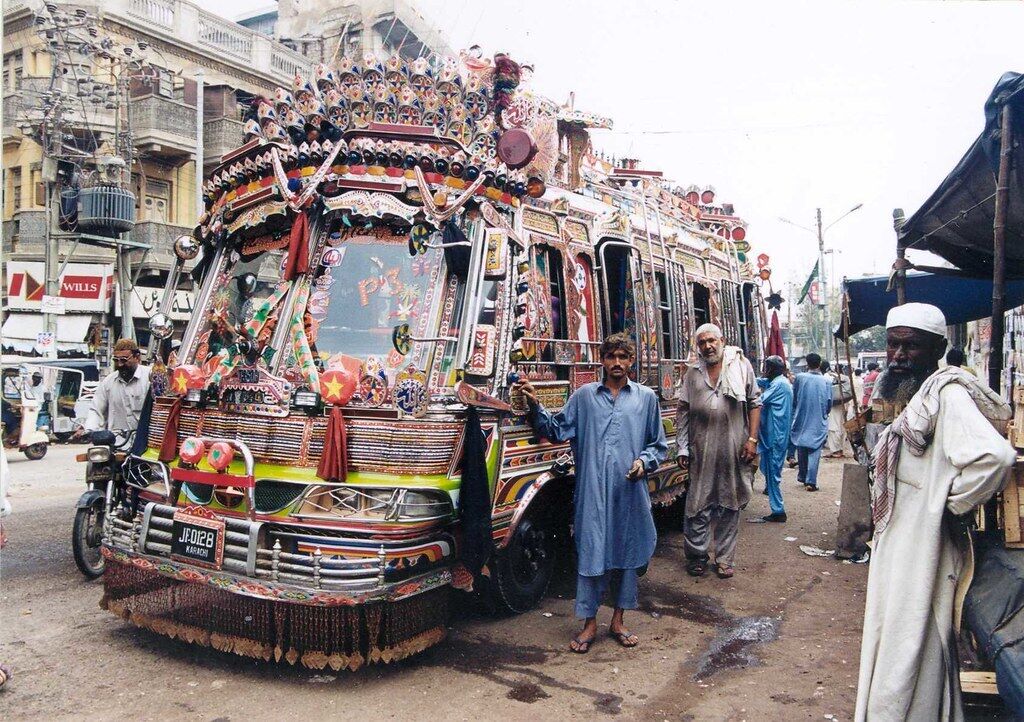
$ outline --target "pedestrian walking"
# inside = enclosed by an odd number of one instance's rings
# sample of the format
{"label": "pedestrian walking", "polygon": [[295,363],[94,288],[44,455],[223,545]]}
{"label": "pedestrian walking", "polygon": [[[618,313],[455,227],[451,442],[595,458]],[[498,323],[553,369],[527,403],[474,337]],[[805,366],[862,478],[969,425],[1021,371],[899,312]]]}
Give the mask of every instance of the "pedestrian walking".
{"label": "pedestrian walking", "polygon": [[829,416],[828,430],[824,453],[830,458],[843,458],[846,444],[845,423],[846,419],[845,410],[845,403],[847,399],[848,382],[845,387],[842,378],[838,372],[832,369],[830,363],[824,359],[821,364],[821,370],[826,379],[831,383],[832,403]]}
{"label": "pedestrian walking", "polygon": [[707,571],[711,536],[714,540],[716,574],[723,579],[732,577],[739,511],[748,503],[752,486],[759,425],[761,400],[753,369],[739,348],[725,345],[720,328],[713,324],[705,324],[698,328],[695,337],[698,354],[698,362],[686,371],[681,382],[677,415],[677,460],[681,468],[689,470],[689,484],[685,507],[684,542],[688,574],[701,577]]}
{"label": "pedestrian walking", "polygon": [[870,362],[867,366],[867,373],[864,374],[863,381],[863,390],[860,401],[862,409],[867,409],[871,407],[871,400],[874,390],[876,381],[879,375],[879,364],[875,362]]}
{"label": "pedestrian walking", "polygon": [[640,639],[624,626],[624,610],[637,608],[638,578],[644,572],[655,549],[656,535],[646,478],[664,459],[668,449],[656,392],[628,378],[636,357],[635,344],[626,334],[614,334],[605,339],[599,349],[605,381],[586,384],[573,393],[559,413],[552,414],[539,403],[534,387],[527,381],[519,381],[514,388],[528,399],[531,421],[538,435],[553,441],[571,441],[575,462],[574,535],[578,561],[575,613],[585,624],[569,645],[575,653],[586,653],[597,636],[596,613],[604,595],[610,591],[615,606],[609,632],[622,647],[635,647]]}
{"label": "pedestrian walking", "polygon": [[764,363],[765,378],[758,382],[762,386],[758,449],[760,456],[760,469],[765,478],[771,513],[763,518],[765,522],[787,522],[787,516],[785,511],[781,486],[782,469],[790,442],[793,411],[793,389],[785,373],[786,367],[785,362],[780,356],[769,356]]}
{"label": "pedestrian walking", "polygon": [[860,720],[962,720],[957,648],[954,630],[959,627],[959,601],[971,576],[972,555],[966,525],[959,519],[990,498],[1001,487],[1016,454],[1003,435],[1012,411],[1004,400],[968,372],[958,367],[936,368],[946,346],[946,322],[941,310],[928,304],[910,303],[891,309],[887,319],[887,369],[875,392],[894,406],[912,390],[909,402],[880,438],[874,450],[874,478],[871,492],[874,542],[868,580],[855,719]]}
{"label": "pedestrian walking", "polygon": [[829,416],[832,404],[832,394],[831,383],[823,375],[821,371],[822,360],[819,354],[811,353],[806,356],[808,371],[797,375],[793,385],[794,401],[794,420],[791,439],[797,449],[798,471],[798,482],[802,483],[808,491],[817,491],[817,475],[822,449],[828,435]]}

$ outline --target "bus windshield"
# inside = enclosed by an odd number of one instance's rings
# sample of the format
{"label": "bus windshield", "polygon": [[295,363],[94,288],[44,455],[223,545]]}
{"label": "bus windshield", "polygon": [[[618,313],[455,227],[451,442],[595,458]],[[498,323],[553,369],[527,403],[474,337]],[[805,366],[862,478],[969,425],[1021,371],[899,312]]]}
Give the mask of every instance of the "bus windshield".
{"label": "bus windshield", "polygon": [[439,291],[443,253],[434,249],[410,259],[407,236],[382,233],[371,235],[357,234],[346,237],[334,237],[324,249],[315,270],[309,302],[307,307],[315,325],[315,351],[325,362],[339,354],[382,365],[389,373],[411,362],[418,362],[424,345],[416,345],[408,357],[401,357],[392,346],[392,330],[399,324],[408,323],[414,336],[430,335],[432,300]]}

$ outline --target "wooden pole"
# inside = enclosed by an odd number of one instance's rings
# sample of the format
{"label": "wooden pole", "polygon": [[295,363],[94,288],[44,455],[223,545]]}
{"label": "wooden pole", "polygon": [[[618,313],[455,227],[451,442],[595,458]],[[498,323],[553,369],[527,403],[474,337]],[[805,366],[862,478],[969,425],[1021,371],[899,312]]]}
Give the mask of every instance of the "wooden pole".
{"label": "wooden pole", "polygon": [[994,214],[993,241],[993,280],[990,353],[989,364],[989,386],[998,393],[1001,389],[1001,380],[1003,369],[1003,357],[1005,322],[1005,231],[1009,198],[1009,177],[1012,146],[1012,120],[1010,103],[1005,103],[1001,113],[1000,156],[997,180]]}
{"label": "wooden pole", "polygon": [[897,235],[897,259],[894,265],[895,270],[894,283],[897,296],[897,305],[904,305],[906,302],[906,295],[905,284],[906,270],[905,249],[900,246],[899,241],[899,232],[905,220],[905,215],[902,209],[898,208],[893,210],[893,223],[894,229]]}

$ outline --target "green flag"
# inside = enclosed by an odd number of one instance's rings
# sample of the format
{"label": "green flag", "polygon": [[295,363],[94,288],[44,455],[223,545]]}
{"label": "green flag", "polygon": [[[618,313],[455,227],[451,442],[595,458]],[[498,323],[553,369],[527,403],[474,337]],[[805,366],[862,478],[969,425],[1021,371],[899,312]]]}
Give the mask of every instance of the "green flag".
{"label": "green flag", "polygon": [[803,287],[798,303],[802,303],[808,294],[812,284],[818,278],[819,265],[816,263]]}

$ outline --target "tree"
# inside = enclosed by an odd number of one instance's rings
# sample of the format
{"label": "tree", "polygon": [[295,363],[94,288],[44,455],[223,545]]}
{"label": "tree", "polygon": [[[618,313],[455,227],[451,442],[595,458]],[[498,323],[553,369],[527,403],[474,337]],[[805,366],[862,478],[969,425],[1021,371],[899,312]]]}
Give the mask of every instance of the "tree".
{"label": "tree", "polygon": [[886,351],[886,336],[885,329],[882,325],[877,325],[854,334],[850,338],[851,357],[861,352],[880,351]]}

